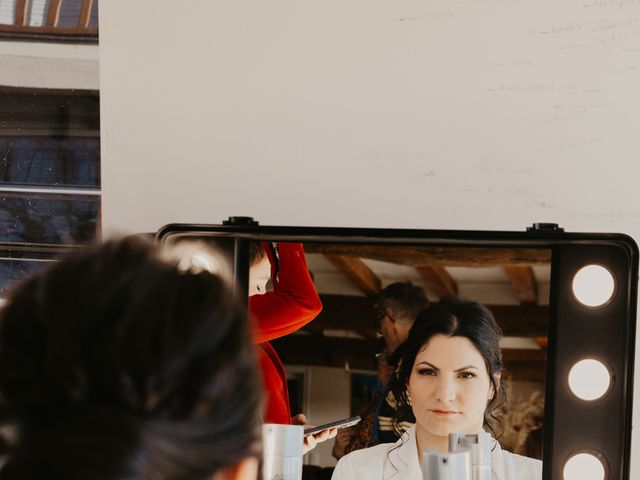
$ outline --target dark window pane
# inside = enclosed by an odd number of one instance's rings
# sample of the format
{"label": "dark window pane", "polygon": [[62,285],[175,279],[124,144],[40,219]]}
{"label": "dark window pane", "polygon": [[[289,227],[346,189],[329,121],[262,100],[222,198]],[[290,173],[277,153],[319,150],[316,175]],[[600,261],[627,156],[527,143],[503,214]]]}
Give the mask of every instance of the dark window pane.
{"label": "dark window pane", "polygon": [[43,186],[53,186],[62,187],[67,186],[96,188],[100,186],[100,147],[98,138],[12,137],[0,137],[0,184]]}
{"label": "dark window pane", "polygon": [[92,5],[89,27],[94,28],[98,28],[98,20],[99,14],[98,1],[100,0],[95,0]]}
{"label": "dark window pane", "polygon": [[375,394],[380,388],[379,380],[378,380],[377,375],[365,374],[352,374],[351,379],[351,416],[360,415],[365,410],[366,410]]}
{"label": "dark window pane", "polygon": [[88,242],[95,237],[100,206],[100,196],[21,193],[19,194],[0,192],[0,242],[15,242],[55,244],[75,244]]}
{"label": "dark window pane", "polygon": [[[82,2],[82,0],[63,0],[61,7],[58,25],[60,27],[76,27],[79,21]],[[97,1],[93,3],[97,3]]]}
{"label": "dark window pane", "polygon": [[8,289],[17,281],[32,275],[46,266],[50,262],[44,261],[7,259],[3,257],[0,261],[0,297],[4,297]]}
{"label": "dark window pane", "polygon": [[60,139],[77,137],[74,132],[82,132],[82,136],[99,137],[99,91],[77,90],[62,91],[42,89],[17,88],[0,86],[0,133],[6,137],[13,135],[23,135],[33,131],[33,135],[48,136]]}

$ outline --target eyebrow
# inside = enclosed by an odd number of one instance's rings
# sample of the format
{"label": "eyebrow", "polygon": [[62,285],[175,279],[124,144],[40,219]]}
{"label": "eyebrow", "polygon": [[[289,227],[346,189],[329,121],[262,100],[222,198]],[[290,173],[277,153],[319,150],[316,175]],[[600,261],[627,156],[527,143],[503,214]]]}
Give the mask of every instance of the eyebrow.
{"label": "eyebrow", "polygon": [[[472,365],[468,365],[454,370],[455,374],[456,373],[467,370],[472,369],[478,370],[478,367]],[[437,371],[440,371],[440,369],[431,363],[426,361],[422,361],[418,363],[418,365],[425,364],[429,366],[433,369]]]}

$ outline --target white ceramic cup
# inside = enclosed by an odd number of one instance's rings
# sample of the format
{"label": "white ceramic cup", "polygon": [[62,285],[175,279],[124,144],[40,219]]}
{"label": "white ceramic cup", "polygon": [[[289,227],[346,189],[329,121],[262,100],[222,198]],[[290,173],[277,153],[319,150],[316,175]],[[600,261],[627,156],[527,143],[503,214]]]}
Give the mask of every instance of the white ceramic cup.
{"label": "white ceramic cup", "polygon": [[300,425],[263,424],[262,428],[263,452],[263,463],[262,470],[263,480],[301,480],[302,476],[302,467],[303,445],[304,427]]}

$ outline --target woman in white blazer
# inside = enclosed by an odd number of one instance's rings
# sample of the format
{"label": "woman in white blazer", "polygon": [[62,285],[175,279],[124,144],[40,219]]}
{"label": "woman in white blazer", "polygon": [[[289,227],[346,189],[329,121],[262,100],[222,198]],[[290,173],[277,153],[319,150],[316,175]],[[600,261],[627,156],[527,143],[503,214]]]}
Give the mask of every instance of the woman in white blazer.
{"label": "woman in white blazer", "polygon": [[[501,382],[503,367],[499,343],[502,333],[491,313],[481,303],[465,300],[448,300],[434,304],[418,316],[403,347],[404,351],[397,374],[399,387],[395,393],[398,404],[398,417],[403,418],[406,411],[410,408],[416,419],[416,426],[410,429],[394,444],[384,444],[350,453],[338,461],[332,480],[423,480],[421,469],[423,451],[447,452],[449,433],[477,433],[484,428],[492,429],[488,422],[496,408],[504,402],[504,389]],[[495,440],[491,455],[493,480],[541,480],[543,462],[504,451]]]}

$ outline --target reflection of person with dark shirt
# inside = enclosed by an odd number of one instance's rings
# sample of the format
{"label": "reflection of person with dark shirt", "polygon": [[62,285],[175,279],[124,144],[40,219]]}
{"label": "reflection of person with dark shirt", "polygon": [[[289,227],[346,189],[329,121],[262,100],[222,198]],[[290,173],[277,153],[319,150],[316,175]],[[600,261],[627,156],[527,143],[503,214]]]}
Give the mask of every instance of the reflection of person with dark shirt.
{"label": "reflection of person with dark shirt", "polygon": [[[387,361],[392,368],[396,368],[400,352],[399,348],[408,337],[411,328],[418,314],[429,306],[429,302],[422,288],[414,285],[410,282],[397,282],[389,285],[381,291],[375,304],[378,320],[378,328],[383,337],[388,351],[392,353],[387,357]],[[403,432],[414,424],[415,420],[412,415],[407,418],[400,418],[396,423],[396,402],[392,392],[396,376],[392,376],[385,389],[376,410],[371,441],[371,445],[394,442],[400,437]]]}
{"label": "reflection of person with dark shirt", "polygon": [[332,454],[337,460],[343,456],[352,451],[373,446],[372,440],[373,438],[375,415],[380,403],[382,396],[390,377],[393,373],[393,368],[389,362],[389,352],[386,346],[383,338],[380,338],[376,349],[377,376],[379,384],[368,405],[359,413],[362,419],[359,423],[352,427],[339,430],[333,447]]}

